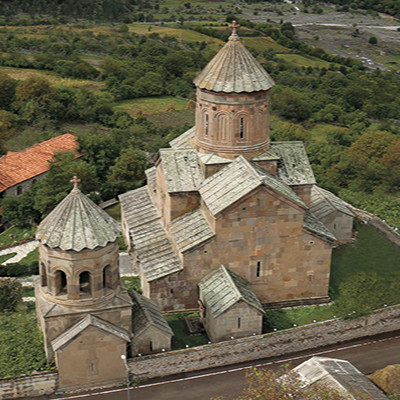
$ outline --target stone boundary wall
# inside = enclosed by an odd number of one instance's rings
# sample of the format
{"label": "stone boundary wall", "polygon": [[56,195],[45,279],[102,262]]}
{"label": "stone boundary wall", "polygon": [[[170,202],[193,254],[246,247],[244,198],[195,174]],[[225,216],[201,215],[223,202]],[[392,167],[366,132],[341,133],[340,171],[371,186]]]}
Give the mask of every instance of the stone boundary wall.
{"label": "stone boundary wall", "polygon": [[55,392],[58,378],[58,373],[45,373],[16,379],[4,380],[0,380],[0,400],[6,399],[41,396],[49,395]]}
{"label": "stone boundary wall", "polygon": [[8,249],[19,245],[24,244],[31,241],[35,240],[35,238],[31,237],[33,238],[27,238],[19,241],[12,244],[0,246],[0,250]]}
{"label": "stone boundary wall", "polygon": [[229,365],[237,363],[283,355],[334,344],[355,339],[398,330],[400,329],[400,305],[376,311],[368,315],[355,320],[348,320],[336,319],[277,332],[217,343],[204,346],[133,358],[129,360],[129,369],[135,380],[141,380]]}

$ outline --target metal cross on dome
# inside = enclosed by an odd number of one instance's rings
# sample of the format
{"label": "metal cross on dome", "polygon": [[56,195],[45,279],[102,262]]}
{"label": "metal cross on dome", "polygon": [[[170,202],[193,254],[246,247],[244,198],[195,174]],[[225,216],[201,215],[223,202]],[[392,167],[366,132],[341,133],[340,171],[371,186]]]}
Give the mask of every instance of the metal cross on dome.
{"label": "metal cross on dome", "polygon": [[237,24],[235,19],[234,21],[233,19],[231,26],[230,24],[229,28],[232,28],[232,33],[233,35],[237,34],[237,33],[236,29],[240,27],[240,24]]}
{"label": "metal cross on dome", "polygon": [[74,189],[78,189],[78,184],[81,180],[76,177],[78,176],[74,176],[73,179],[70,180],[70,182],[74,184]]}

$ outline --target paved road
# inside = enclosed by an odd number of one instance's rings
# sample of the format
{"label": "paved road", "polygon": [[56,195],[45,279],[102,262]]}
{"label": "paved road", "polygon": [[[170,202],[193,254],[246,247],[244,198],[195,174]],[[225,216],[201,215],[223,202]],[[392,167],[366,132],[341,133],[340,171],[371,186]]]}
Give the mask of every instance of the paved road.
{"label": "paved road", "polygon": [[[224,395],[225,399],[229,400],[240,394],[242,389],[245,385],[245,371],[255,365],[275,368],[284,363],[290,362],[293,367],[308,359],[312,355],[324,356],[348,360],[364,373],[367,374],[391,364],[400,363],[400,331],[393,338],[388,335],[356,341],[338,346],[281,358],[274,360],[261,360],[228,368],[222,368],[184,375],[165,382],[149,382],[131,390],[131,400],[185,400],[189,398],[193,400],[208,400],[214,396]],[[69,397],[69,399],[96,400],[125,400],[127,396],[126,389],[117,389],[98,394],[89,394]],[[52,399],[66,399],[59,395],[50,397]],[[46,400],[44,396],[34,400]]]}

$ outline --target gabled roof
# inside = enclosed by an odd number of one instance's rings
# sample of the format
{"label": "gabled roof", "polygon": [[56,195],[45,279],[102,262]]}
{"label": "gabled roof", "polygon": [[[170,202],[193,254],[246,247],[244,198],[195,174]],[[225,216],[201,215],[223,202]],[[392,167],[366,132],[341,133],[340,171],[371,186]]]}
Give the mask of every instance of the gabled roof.
{"label": "gabled roof", "polygon": [[316,183],[315,178],[306,153],[303,142],[297,141],[292,142],[288,141],[286,142],[272,142],[270,151],[274,153],[280,157],[280,162],[278,162],[278,175],[286,184],[291,185],[312,184]]}
{"label": "gabled roof", "polygon": [[232,34],[225,45],[207,65],[194,81],[195,85],[200,88],[216,92],[235,93],[263,91],[270,89],[274,84],[272,79],[259,63],[244,46],[236,34]]}
{"label": "gabled roof", "polygon": [[310,209],[315,216],[319,218],[323,218],[329,215],[334,211],[338,211],[348,215],[354,218],[354,215],[347,206],[345,202],[341,199],[332,193],[315,185],[311,189],[311,196]]}
{"label": "gabled roof", "polygon": [[156,328],[168,335],[172,336],[173,332],[169,325],[162,314],[157,306],[149,299],[141,295],[132,289],[129,293],[133,301],[132,318],[132,323],[133,333],[135,337],[145,330],[149,328]]}
{"label": "gabled roof", "polygon": [[187,251],[211,238],[215,235],[208,222],[203,215],[199,208],[190,212],[186,213],[170,222],[169,230],[178,248],[182,252]]}
{"label": "gabled roof", "polygon": [[[0,193],[9,188],[22,182],[47,172],[50,166],[49,162],[56,153],[70,151],[76,153],[78,149],[78,144],[75,137],[71,134],[67,133],[37,144],[19,152],[9,152],[0,158]],[[77,153],[75,157],[80,157]]]}
{"label": "gabled roof", "polygon": [[108,321],[105,321],[95,316],[89,314],[75,324],[57,337],[51,343],[53,350],[56,351],[63,346],[75,338],[87,328],[90,326],[97,328],[107,333],[117,337],[127,342],[130,342],[130,335],[126,330],[116,326]]}
{"label": "gabled roof", "polygon": [[156,220],[143,225],[136,229],[130,229],[131,242],[137,255],[138,261],[148,282],[155,280],[179,271],[184,269],[178,257],[174,251],[169,237],[162,225],[160,220]]}
{"label": "gabled roof", "polygon": [[179,259],[173,250],[171,240],[162,225],[159,212],[153,202],[147,186],[128,192],[119,196],[124,216],[130,235],[131,243],[136,253],[138,262],[139,262],[148,282],[168,275],[183,269]]}
{"label": "gabled roof", "polygon": [[252,290],[248,281],[236,273],[222,265],[221,267],[201,280],[198,285],[199,289],[208,311],[215,317],[217,317],[226,311],[235,304],[240,301],[243,301],[263,313],[264,311],[260,302]]}
{"label": "gabled roof", "polygon": [[208,154],[199,154],[199,157],[203,165],[215,165],[228,164],[232,162],[232,160],[230,159],[224,158],[212,153]]}
{"label": "gabled roof", "polygon": [[200,191],[202,198],[212,214],[215,215],[222,211],[246,195],[259,186],[264,185],[279,193],[302,207],[306,207],[302,200],[298,197],[294,191],[279,178],[246,159],[242,156],[239,156],[228,165],[215,174],[206,179],[201,186]]}
{"label": "gabled roof", "polygon": [[164,172],[165,180],[168,193],[196,191],[204,179],[198,157],[195,149],[161,149],[159,153],[159,161]]}
{"label": "gabled roof", "polygon": [[192,148],[191,142],[195,137],[195,131],[196,129],[194,125],[193,127],[188,130],[176,138],[169,142],[170,146],[175,149],[182,148]]}
{"label": "gabled roof", "polygon": [[304,216],[304,229],[317,236],[321,238],[332,242],[337,240],[336,238],[316,216],[309,210],[307,210]]}
{"label": "gabled roof", "polygon": [[293,369],[298,374],[300,379],[304,385],[311,385],[315,383],[320,383],[328,385],[341,392],[349,395],[351,399],[365,398],[377,400],[388,400],[388,398],[365,376],[349,362],[345,360],[335,359],[324,357],[313,357]]}
{"label": "gabled roof", "polygon": [[65,251],[69,250],[80,251],[84,249],[93,249],[99,246],[104,248],[108,243],[116,241],[120,235],[121,229],[119,224],[108,214],[93,202],[77,188],[74,188],[41,223],[38,228],[36,233],[36,237],[41,243],[53,248],[59,248]]}

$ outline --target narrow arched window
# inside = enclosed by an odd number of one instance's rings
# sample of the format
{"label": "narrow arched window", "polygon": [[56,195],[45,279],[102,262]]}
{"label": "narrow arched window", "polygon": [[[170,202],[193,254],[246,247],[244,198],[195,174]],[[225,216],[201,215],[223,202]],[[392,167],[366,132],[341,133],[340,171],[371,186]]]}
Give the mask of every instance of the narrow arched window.
{"label": "narrow arched window", "polygon": [[107,265],[103,270],[103,288],[112,288],[111,270],[111,266],[109,265]]}
{"label": "narrow arched window", "polygon": [[47,286],[47,276],[46,267],[44,263],[41,263],[40,266],[40,271],[41,285],[42,287]]}
{"label": "narrow arched window", "polygon": [[205,116],[205,136],[208,136],[209,126],[209,116],[207,113]]}
{"label": "narrow arched window", "polygon": [[66,294],[67,292],[67,279],[66,274],[62,271],[58,270],[55,274],[55,295]]}
{"label": "narrow arched window", "polygon": [[83,272],[79,275],[79,284],[80,292],[83,294],[91,294],[91,277],[89,272],[87,271]]}
{"label": "narrow arched window", "polygon": [[261,267],[261,263],[259,260],[257,263],[256,273],[256,277],[260,277]]}
{"label": "narrow arched window", "polygon": [[243,139],[244,137],[244,119],[242,116],[240,119],[240,138]]}

